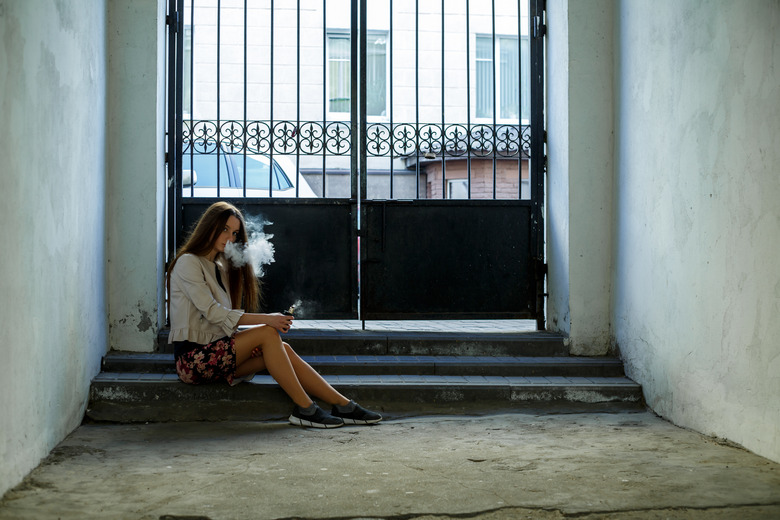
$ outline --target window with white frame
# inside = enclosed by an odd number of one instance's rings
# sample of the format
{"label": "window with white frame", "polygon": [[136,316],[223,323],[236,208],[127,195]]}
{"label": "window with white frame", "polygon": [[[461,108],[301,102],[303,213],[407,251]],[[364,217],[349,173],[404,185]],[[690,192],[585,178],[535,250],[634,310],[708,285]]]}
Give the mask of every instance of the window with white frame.
{"label": "window with white frame", "polygon": [[192,26],[186,25],[184,29],[183,61],[182,59],[183,71],[182,79],[183,87],[183,111],[186,116],[191,116],[191,108],[193,97],[192,95],[193,91],[192,62],[192,49],[193,45],[192,38]]}
{"label": "window with white frame", "polygon": [[[350,36],[346,33],[333,32],[328,34],[328,77],[327,84],[328,112],[332,115],[348,118],[350,110],[351,87],[350,74]],[[387,34],[378,32],[369,32],[367,36],[366,53],[366,73],[367,89],[366,108],[368,116],[383,117],[387,115]]]}
{"label": "window with white frame", "polygon": [[451,180],[447,180],[447,199],[469,199],[468,184],[468,179],[453,179]]}
{"label": "window with white frame", "polygon": [[[496,36],[494,49],[494,38],[489,35],[476,35],[475,62],[476,97],[474,105],[476,118],[492,119],[494,115],[494,100],[498,100],[495,115],[499,121],[517,121],[519,117],[526,122],[530,117],[530,56],[527,36],[521,39],[521,56],[518,55],[518,40],[516,36]],[[493,62],[494,57],[498,57],[494,72]],[[522,113],[518,110],[522,102]],[[522,93],[518,86],[522,84]]]}

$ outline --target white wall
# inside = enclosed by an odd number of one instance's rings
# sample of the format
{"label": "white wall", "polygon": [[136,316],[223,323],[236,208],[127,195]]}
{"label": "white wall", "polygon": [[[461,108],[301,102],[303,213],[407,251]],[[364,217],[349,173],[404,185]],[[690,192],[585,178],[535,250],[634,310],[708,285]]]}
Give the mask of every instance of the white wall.
{"label": "white wall", "polygon": [[0,391],[0,495],[21,480],[68,433],[80,423],[86,405],[90,380],[99,371],[100,359],[107,347],[105,284],[106,276],[105,223],[105,148],[106,58],[105,3],[94,0],[53,1],[4,0],[0,5],[0,116],[3,128],[0,144],[0,245],[0,349],[3,358]]}
{"label": "white wall", "polygon": [[165,200],[164,147],[165,115],[165,0],[109,0],[107,12],[109,28],[108,49],[108,87],[109,97],[107,111],[108,170],[109,174],[107,227],[109,331],[111,349],[130,351],[151,351],[154,347],[159,326],[164,318],[164,289],[163,284],[165,240],[164,204]]}
{"label": "white wall", "polygon": [[612,195],[614,145],[613,138],[613,0],[570,2],[566,0],[549,0],[548,4],[547,89],[548,168],[547,181],[547,255],[549,267],[547,329],[567,334],[571,354],[604,355],[610,347],[610,327]]}
{"label": "white wall", "polygon": [[617,127],[616,208],[613,326],[614,339],[627,365],[628,374],[643,386],[647,402],[656,412],[682,426],[732,440],[761,455],[780,462],[780,194],[780,4],[774,0],[746,2],[677,0],[644,2],[620,1],[616,13]]}

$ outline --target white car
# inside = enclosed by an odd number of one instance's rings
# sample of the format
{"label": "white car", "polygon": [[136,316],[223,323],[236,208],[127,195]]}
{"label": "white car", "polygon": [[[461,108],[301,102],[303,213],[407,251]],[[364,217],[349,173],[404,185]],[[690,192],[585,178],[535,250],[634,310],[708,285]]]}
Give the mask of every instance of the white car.
{"label": "white car", "polygon": [[[222,151],[208,154],[184,152],[182,157],[183,197],[223,197],[230,198],[255,197],[268,197],[313,198],[317,196],[302,175],[297,175],[293,162],[282,156],[273,156],[273,168],[269,168],[272,160],[264,154],[227,153]],[[216,186],[219,177],[219,194]],[[246,177],[244,173],[244,164],[246,164]],[[243,192],[246,179],[246,193]],[[296,180],[298,184],[296,191]]]}

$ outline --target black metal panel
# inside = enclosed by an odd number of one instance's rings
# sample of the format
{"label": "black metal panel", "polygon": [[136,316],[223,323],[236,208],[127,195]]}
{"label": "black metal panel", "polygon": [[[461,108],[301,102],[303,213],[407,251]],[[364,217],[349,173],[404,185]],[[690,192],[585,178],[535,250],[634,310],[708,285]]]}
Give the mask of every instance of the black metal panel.
{"label": "black metal panel", "polygon": [[531,218],[531,204],[515,201],[411,201],[363,201],[363,235],[361,239],[361,315],[363,319],[441,319],[514,318],[531,319],[536,317],[536,283],[529,233]]}
{"label": "black metal panel", "polygon": [[[266,266],[262,289],[264,310],[268,312],[282,311],[297,302],[301,303],[296,312],[296,317],[310,319],[357,319],[356,255],[357,251],[353,220],[354,205],[349,200],[327,199],[236,199],[229,201],[241,210],[247,219],[258,217],[271,223],[263,231],[274,236],[270,241],[274,248],[274,262]],[[218,199],[186,199],[184,203],[184,229],[189,230],[207,208]]]}

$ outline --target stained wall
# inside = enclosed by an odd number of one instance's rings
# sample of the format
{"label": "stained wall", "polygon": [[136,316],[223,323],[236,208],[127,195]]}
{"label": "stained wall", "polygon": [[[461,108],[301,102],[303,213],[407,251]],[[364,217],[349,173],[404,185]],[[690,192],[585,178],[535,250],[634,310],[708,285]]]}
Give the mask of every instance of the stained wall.
{"label": "stained wall", "polygon": [[20,480],[81,421],[86,405],[90,380],[99,370],[101,357],[107,349],[106,254],[106,3],[94,0],[40,1],[7,0],[0,2],[0,119],[3,128],[0,140],[0,309],[0,352],[2,356],[0,392],[0,495]]}
{"label": "stained wall", "polygon": [[628,374],[643,386],[647,402],[654,411],[680,425],[732,441],[776,461],[780,461],[780,213],[780,3],[770,0],[745,2],[715,1],[672,1],[640,2],[628,0],[616,3],[615,160],[612,311],[611,317],[613,341],[626,363]]}

